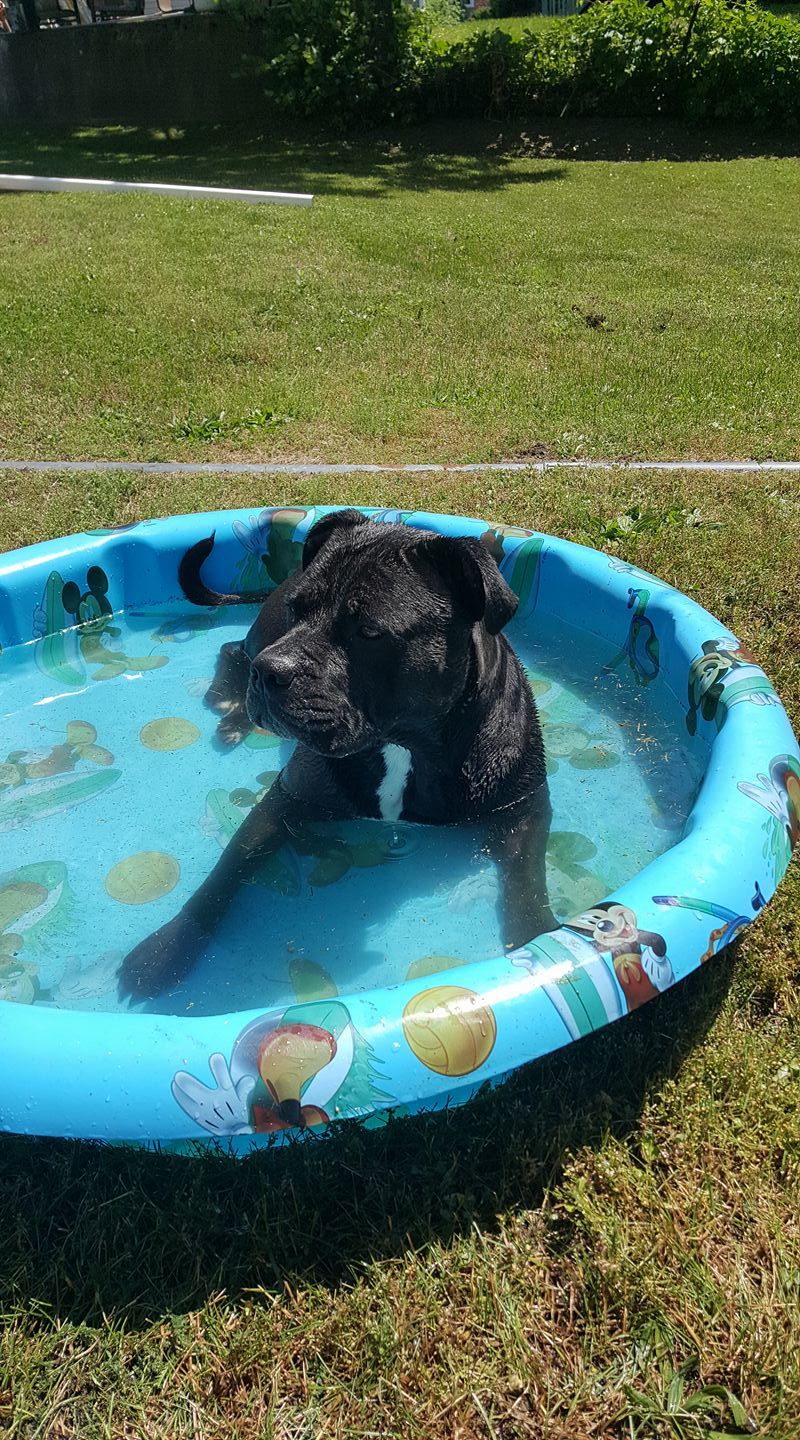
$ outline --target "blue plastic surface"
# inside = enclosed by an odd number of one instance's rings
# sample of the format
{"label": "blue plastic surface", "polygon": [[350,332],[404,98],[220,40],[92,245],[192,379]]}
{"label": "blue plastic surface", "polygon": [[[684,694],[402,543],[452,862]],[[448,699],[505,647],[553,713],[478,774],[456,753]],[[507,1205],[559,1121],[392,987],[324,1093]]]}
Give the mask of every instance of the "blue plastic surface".
{"label": "blue plastic surface", "polygon": [[[255,736],[237,759],[217,758],[192,654],[208,659],[221,639],[246,629],[245,611],[212,618],[185,605],[177,583],[177,561],[189,544],[217,529],[206,578],[219,589],[255,589],[280,580],[298,563],[304,535],[322,510],[289,509],[197,515],[72,536],[7,555],[0,560],[0,695],[7,745],[0,745],[0,996],[0,1129],[177,1147],[220,1140],[239,1151],[290,1137],[277,1112],[279,1099],[297,1098],[308,1130],[354,1115],[378,1124],[386,1114],[463,1102],[482,1085],[627,1013],[720,952],[770,899],[785,870],[800,827],[800,755],[788,719],[766,675],[724,627],[688,597],[618,559],[533,533],[440,514],[372,512],[377,518],[487,540],[521,603],[510,633],[534,680],[552,767],[554,905],[563,925],[523,949],[504,955],[495,921],[496,879],[479,861],[479,839],[368,822],[273,874],[192,981],[163,1004],[128,1012],[115,1004],[114,972],[127,947],[174,913],[289,752],[275,737]],[[235,948],[267,915],[276,917],[265,971],[246,969]],[[381,900],[357,956],[346,917]]]}

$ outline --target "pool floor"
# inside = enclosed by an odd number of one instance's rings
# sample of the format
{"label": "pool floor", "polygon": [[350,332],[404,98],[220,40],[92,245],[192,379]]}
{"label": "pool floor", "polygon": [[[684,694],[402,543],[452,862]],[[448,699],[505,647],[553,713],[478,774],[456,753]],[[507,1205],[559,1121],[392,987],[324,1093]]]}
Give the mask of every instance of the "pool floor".
{"label": "pool floor", "polygon": [[[207,612],[178,604],[118,615],[94,635],[73,631],[5,652],[0,685],[0,999],[82,1010],[118,1010],[117,971],[128,950],[173,915],[204,878],[247,811],[267,791],[291,753],[291,743],[254,730],[239,747],[223,752],[215,742],[216,719],[202,702],[221,643],[243,636],[252,618],[249,608]],[[281,851],[232,905],[213,942],[185,981],[142,1008],[160,1013],[210,1014],[292,1003],[382,986],[502,953],[497,874],[475,827],[433,828],[362,821],[312,828],[298,848]],[[535,649],[522,628],[507,631],[530,674],[543,726],[554,814],[548,857],[550,900],[559,919],[577,914],[624,882],[679,838],[702,776],[703,754],[689,741],[679,706],[660,681],[641,690],[600,641],[538,622]]]}

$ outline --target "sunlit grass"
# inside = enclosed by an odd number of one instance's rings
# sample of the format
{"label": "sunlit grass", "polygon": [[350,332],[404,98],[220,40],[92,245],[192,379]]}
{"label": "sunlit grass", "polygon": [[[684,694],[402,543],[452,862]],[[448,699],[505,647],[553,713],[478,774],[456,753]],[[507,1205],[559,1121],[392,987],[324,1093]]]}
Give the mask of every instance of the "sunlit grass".
{"label": "sunlit grass", "polygon": [[[441,126],[345,141],[203,132],[84,131],[66,139],[41,132],[0,136],[2,167],[311,189],[318,195],[312,210],[115,196],[25,194],[0,196],[0,454],[35,457],[186,458],[236,454],[341,460],[500,459],[542,448],[556,456],[788,456],[800,453],[800,410],[795,402],[800,334],[799,174],[796,158],[760,158],[752,136],[693,136],[686,131],[584,122],[569,129]],[[286,425],[211,434],[221,413],[292,416]]]}

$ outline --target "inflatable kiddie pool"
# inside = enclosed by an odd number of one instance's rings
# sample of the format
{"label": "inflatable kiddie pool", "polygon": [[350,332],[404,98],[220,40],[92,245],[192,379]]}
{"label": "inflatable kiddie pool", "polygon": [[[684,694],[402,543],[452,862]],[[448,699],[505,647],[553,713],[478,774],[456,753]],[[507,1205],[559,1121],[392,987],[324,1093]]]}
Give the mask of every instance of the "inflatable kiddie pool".
{"label": "inflatable kiddie pool", "polygon": [[270,863],[234,906],[196,970],[171,992],[132,1011],[117,999],[116,974],[127,950],[177,911],[288,758],[289,743],[255,730],[233,751],[221,751],[203,697],[221,641],[244,634],[251,612],[194,610],[179,595],[176,564],[187,546],[216,529],[207,581],[220,590],[254,590],[280,581],[298,565],[305,535],[321,510],[284,509],[173,518],[48,542],[0,559],[0,697],[3,713],[0,782],[0,1129],[15,1132],[158,1144],[179,1149],[218,1141],[241,1151],[353,1116],[375,1124],[387,1115],[464,1102],[481,1086],[628,1013],[716,954],[746,927],[779,885],[798,833],[800,769],[797,743],[770,681],[733,635],[687,596],[615,558],[528,531],[430,513],[371,512],[376,520],[484,539],[521,602],[508,634],[528,668],[543,723],[554,815],[548,859],[550,895],[560,928],[505,954],[497,922],[497,877],[477,833],[371,822],[313,829]]}

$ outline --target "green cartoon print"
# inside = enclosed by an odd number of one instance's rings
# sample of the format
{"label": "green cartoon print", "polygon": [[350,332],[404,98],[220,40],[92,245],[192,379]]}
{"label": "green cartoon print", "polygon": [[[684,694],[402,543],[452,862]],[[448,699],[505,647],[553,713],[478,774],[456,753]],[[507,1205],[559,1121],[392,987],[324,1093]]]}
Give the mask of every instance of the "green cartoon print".
{"label": "green cartoon print", "polygon": [[786,872],[793,849],[800,837],[800,759],[793,755],[778,755],[771,761],[768,774],[758,774],[756,782],[739,782],[738,788],[741,793],[754,800],[768,812],[763,828],[765,837],[762,853],[770,864],[774,880],[777,884]]}
{"label": "green cartoon print", "polygon": [[688,705],[686,724],[690,736],[696,733],[699,719],[715,726],[720,731],[732,706],[744,702],[765,706],[775,706],[781,703],[766,675],[749,651],[731,636],[721,636],[703,643],[700,655],[693,660],[688,674]]}
{"label": "green cartoon print", "polygon": [[29,1004],[45,995],[40,986],[36,958],[49,953],[55,939],[69,929],[73,921],[74,901],[68,884],[66,867],[61,861],[48,861],[23,866],[0,875],[0,1000]]}
{"label": "green cartoon print", "polygon": [[89,800],[102,793],[119,779],[121,771],[112,768],[115,756],[97,742],[97,732],[90,723],[80,720],[68,721],[64,740],[45,750],[12,750],[0,764],[0,833],[37,820],[48,818]]}
{"label": "green cartoon print", "polygon": [[[545,537],[528,530],[512,526],[496,525],[482,534],[481,540],[495,560],[503,576],[518,599],[517,619],[529,618],[536,606],[541,578],[541,564],[545,541]],[[508,538],[521,539],[522,543],[506,550],[503,541]]]}
{"label": "green cartoon print", "polygon": [[650,590],[629,588],[627,607],[633,610],[627,637],[620,651],[608,664],[607,669],[616,670],[626,663],[640,684],[645,687],[658,676],[660,668],[660,651],[659,642],[652,622],[645,613],[650,597]]}
{"label": "green cartoon print", "polygon": [[106,641],[118,638],[121,632],[113,623],[113,611],[107,597],[109,582],[105,572],[99,566],[91,566],[86,573],[86,590],[82,592],[74,581],[65,581],[56,570],[49,575],[41,601],[34,611],[33,631],[36,642],[34,653],[36,664],[43,673],[60,684],[69,687],[82,687],[87,677],[96,681],[110,680],[124,674],[133,674],[160,668],[168,662],[165,655],[137,657],[112,649]]}
{"label": "green cartoon print", "polygon": [[302,561],[303,541],[296,538],[297,527],[304,521],[313,524],[314,510],[303,507],[286,507],[273,510],[265,509],[257,517],[251,516],[248,522],[233,521],[233,532],[245,551],[245,556],[238,566],[234,589],[241,593],[263,590],[271,583],[277,586],[300,568]]}

